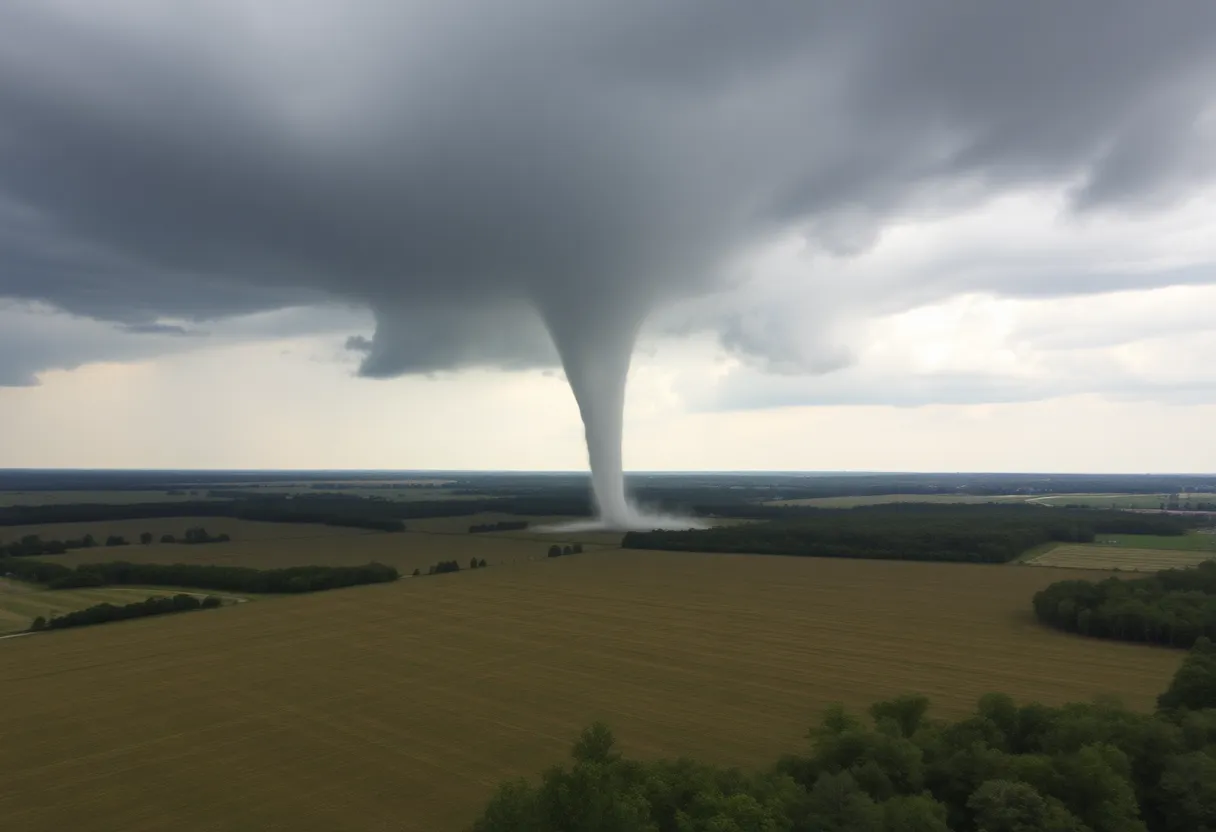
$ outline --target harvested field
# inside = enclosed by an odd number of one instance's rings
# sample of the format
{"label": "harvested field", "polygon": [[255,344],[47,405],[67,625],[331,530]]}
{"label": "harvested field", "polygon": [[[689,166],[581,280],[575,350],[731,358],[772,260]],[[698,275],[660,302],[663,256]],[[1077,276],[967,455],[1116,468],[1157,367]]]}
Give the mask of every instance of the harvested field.
{"label": "harvested field", "polygon": [[1059,578],[1049,570],[915,563],[609,551],[427,579],[270,600],[194,615],[120,623],[0,642],[0,812],[7,832],[69,828],[75,830],[457,830],[470,821],[498,781],[511,775],[532,775],[564,757],[576,732],[596,717],[609,721],[627,752],[648,756],[685,754],[744,765],[770,764],[778,753],[800,747],[806,728],[833,699],[857,708],[903,691],[920,691],[932,696],[939,714],[960,714],[989,689],[1056,704],[1116,692],[1135,708],[1149,708],[1179,664],[1182,652],[1070,636],[1036,625],[1029,610],[1032,593]]}
{"label": "harvested field", "polygon": [[1091,570],[1095,569],[1129,571],[1155,571],[1171,568],[1186,568],[1216,557],[1216,553],[1209,551],[1178,549],[1142,549],[1094,544],[1062,544],[1021,562],[1029,565]]}

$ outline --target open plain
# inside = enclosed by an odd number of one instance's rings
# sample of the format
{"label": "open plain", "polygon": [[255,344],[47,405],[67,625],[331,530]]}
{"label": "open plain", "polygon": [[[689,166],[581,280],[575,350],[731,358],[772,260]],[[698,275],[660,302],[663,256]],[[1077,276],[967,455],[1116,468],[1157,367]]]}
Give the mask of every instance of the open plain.
{"label": "open plain", "polygon": [[806,729],[834,699],[857,708],[904,691],[929,694],[939,715],[963,713],[987,690],[1055,704],[1117,693],[1132,707],[1149,708],[1180,662],[1180,652],[1069,636],[1037,625],[1029,612],[1032,593],[1060,577],[1054,569],[603,550],[556,560],[520,561],[490,569],[241,605],[164,619],[115,623],[0,642],[0,812],[6,832],[33,830],[457,830],[473,818],[498,781],[512,775],[532,776],[564,756],[577,730],[598,717],[611,723],[626,751],[647,756],[688,754],[709,761],[758,765],[800,745]]}

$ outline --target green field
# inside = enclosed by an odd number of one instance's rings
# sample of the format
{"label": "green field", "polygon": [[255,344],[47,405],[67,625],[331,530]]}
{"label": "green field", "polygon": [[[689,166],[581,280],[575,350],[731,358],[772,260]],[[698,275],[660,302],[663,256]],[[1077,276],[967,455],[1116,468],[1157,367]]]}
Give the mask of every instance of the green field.
{"label": "green field", "polygon": [[1116,569],[1122,571],[1153,571],[1170,568],[1186,568],[1216,557],[1216,534],[1194,533],[1180,536],[1132,535],[1101,535],[1091,544],[1045,544],[1027,553],[1017,562],[1038,566],[1090,569]]}
{"label": "green field", "polygon": [[1106,534],[1098,535],[1092,545],[1107,547],[1123,547],[1141,549],[1174,550],[1201,552],[1209,552],[1216,557],[1216,534],[1206,533],[1192,533],[1178,536],[1136,535],[1114,535]]}

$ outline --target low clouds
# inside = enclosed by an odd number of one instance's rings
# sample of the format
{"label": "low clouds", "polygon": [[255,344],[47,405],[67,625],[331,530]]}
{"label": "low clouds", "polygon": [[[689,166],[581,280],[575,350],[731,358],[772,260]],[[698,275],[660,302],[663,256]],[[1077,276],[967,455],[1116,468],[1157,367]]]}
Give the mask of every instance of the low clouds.
{"label": "low clouds", "polygon": [[[556,358],[530,303],[575,327],[593,327],[659,305],[654,328],[713,330],[730,350],[767,371],[790,374],[836,370],[864,352],[853,324],[969,292],[1047,296],[1214,282],[1212,251],[1193,241],[1133,263],[1107,256],[1081,226],[1104,217],[1127,217],[1143,235],[1166,231],[1152,222],[1210,187],[1216,168],[1216,5],[1188,0],[959,5],[936,0],[869,4],[694,1],[584,5],[526,0],[513,4],[186,0],[168,6],[149,0],[8,0],[0,15],[0,296],[118,325],[141,344],[105,348],[116,359],[191,341],[166,328],[211,332],[217,322],[313,306],[319,330],[329,309],[368,308],[376,324],[372,339],[352,342],[373,377],[478,366],[549,367]],[[917,236],[907,239],[906,259],[865,259],[906,227],[1028,191],[1058,194],[1052,233],[1084,244],[1046,246],[1038,263],[1027,220],[953,250],[954,263],[917,268]],[[90,324],[72,330],[26,328],[0,350],[0,384],[26,383],[37,370],[93,360]],[[803,267],[776,274],[766,258],[793,239],[807,249]]]}

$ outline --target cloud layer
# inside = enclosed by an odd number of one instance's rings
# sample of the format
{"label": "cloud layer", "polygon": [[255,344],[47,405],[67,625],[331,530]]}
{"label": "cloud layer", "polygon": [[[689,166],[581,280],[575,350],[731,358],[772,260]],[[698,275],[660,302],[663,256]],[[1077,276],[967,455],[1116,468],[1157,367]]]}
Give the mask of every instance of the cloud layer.
{"label": "cloud layer", "polygon": [[[1216,166],[1216,5],[1189,0],[959,5],[936,0],[849,4],[683,0],[586,5],[526,0],[517,3],[182,0],[169,6],[150,0],[8,0],[0,15],[0,295],[123,326],[149,352],[171,349],[175,327],[305,305],[352,303],[370,308],[377,326],[370,342],[358,342],[367,375],[382,376],[473,366],[549,366],[555,358],[530,303],[584,326],[675,298],[710,298],[674,326],[712,328],[727,346],[778,372],[824,371],[850,360],[831,331],[850,315],[881,314],[969,291],[1048,295],[1215,281],[1209,261],[1161,258],[1138,265],[1060,262],[1027,270],[1018,239],[992,240],[950,271],[930,274],[893,264],[861,294],[831,283],[835,262],[849,262],[907,220],[949,215],[1013,190],[1048,189],[1064,194],[1061,222],[1116,213],[1150,217],[1209,186]],[[743,282],[771,247],[792,236],[806,243],[822,265],[798,277],[816,293],[800,324],[824,336],[792,338],[781,299],[739,311],[744,295],[715,295]],[[0,352],[0,385],[87,358],[69,335],[31,331],[22,361]]]}

